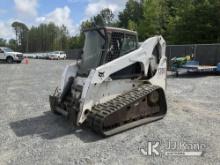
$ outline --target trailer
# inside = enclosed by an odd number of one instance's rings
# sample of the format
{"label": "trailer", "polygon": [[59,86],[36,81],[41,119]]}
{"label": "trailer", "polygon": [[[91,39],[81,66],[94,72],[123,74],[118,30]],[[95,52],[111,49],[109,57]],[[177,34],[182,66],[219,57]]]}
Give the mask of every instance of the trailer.
{"label": "trailer", "polygon": [[175,72],[176,77],[178,77],[180,72],[197,73],[205,72],[216,73],[220,73],[220,61],[216,66],[210,65],[200,65],[199,61],[193,60],[187,60],[190,58],[185,57],[181,57],[179,58],[175,58],[171,59],[172,63],[172,67],[171,67],[173,72]]}

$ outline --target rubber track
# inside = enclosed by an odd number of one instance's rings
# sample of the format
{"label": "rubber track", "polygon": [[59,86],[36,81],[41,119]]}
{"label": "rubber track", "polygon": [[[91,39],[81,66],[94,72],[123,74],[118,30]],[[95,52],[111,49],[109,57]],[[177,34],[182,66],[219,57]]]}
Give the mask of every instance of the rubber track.
{"label": "rubber track", "polygon": [[[148,95],[149,94],[160,87],[148,84],[144,84],[140,86],[136,88],[135,88],[128,92],[124,94],[120,95],[113,99],[105,103],[101,104],[99,104],[93,107],[92,110],[89,114],[87,120],[89,124],[90,127],[96,132],[100,134],[105,135],[104,133],[103,126],[104,121],[107,116],[131,104],[133,104],[141,98]],[[112,129],[122,125],[116,125],[113,123],[112,125]],[[126,124],[128,123],[127,121]]]}

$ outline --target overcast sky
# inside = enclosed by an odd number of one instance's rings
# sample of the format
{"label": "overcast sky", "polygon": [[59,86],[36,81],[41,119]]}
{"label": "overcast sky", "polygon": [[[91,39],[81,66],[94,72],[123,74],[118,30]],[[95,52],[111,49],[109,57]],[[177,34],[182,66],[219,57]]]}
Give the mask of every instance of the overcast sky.
{"label": "overcast sky", "polygon": [[108,7],[117,15],[118,12],[124,9],[127,0],[0,0],[0,38],[4,38],[7,39],[16,37],[11,26],[12,21],[20,21],[24,23],[29,27],[33,25],[39,25],[40,23],[44,23],[53,22],[58,25],[64,24],[68,29],[71,35],[75,35],[79,30],[79,26],[82,21],[91,17],[97,14],[102,9]]}

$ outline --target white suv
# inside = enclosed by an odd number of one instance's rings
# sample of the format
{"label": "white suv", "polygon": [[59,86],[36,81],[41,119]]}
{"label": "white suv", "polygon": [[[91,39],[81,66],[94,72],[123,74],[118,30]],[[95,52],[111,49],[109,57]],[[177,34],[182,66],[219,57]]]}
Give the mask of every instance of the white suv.
{"label": "white suv", "polygon": [[8,63],[12,63],[14,62],[21,63],[21,62],[23,59],[23,54],[19,52],[15,52],[11,49],[6,47],[0,47],[0,60],[4,60]]}
{"label": "white suv", "polygon": [[49,59],[53,60],[54,59],[58,60],[61,59],[66,59],[66,53],[63,51],[57,51],[49,53],[49,57],[48,55]]}

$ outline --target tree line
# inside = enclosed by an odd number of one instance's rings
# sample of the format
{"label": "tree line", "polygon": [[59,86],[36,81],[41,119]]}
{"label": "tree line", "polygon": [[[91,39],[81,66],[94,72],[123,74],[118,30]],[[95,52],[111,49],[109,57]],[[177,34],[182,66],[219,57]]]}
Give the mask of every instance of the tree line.
{"label": "tree line", "polygon": [[67,29],[64,25],[60,27],[55,25],[54,23],[45,24],[41,24],[38,26],[34,26],[29,29],[24,23],[18,22],[14,22],[12,25],[16,35],[16,39],[12,39],[7,42],[3,39],[0,39],[0,45],[2,46],[6,45],[16,50],[24,52],[39,52],[57,50],[63,50],[79,48],[83,48],[84,36],[81,30],[94,26],[112,26],[124,28],[137,31],[138,33],[139,40],[142,41],[149,37],[156,35],[163,35],[168,44],[180,44],[203,43],[215,43],[220,42],[220,0],[143,0],[128,0],[123,11],[119,12],[118,16],[114,15],[111,10],[107,8],[102,10],[99,14],[83,22],[80,27],[80,33],[75,36],[70,36]]}

